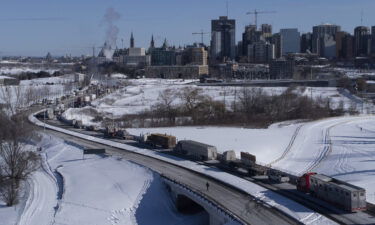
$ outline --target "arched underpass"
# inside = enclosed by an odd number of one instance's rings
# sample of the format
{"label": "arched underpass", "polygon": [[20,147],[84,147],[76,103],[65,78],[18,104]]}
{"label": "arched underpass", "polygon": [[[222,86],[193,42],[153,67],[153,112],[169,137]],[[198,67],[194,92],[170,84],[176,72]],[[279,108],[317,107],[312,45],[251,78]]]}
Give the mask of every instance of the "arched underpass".
{"label": "arched underpass", "polygon": [[206,198],[206,197],[199,194],[182,185],[175,182],[164,177],[164,181],[166,184],[166,188],[171,194],[178,212],[187,215],[195,215],[199,214],[202,218],[202,222],[199,224],[206,225],[223,225],[229,222],[236,222],[232,224],[242,224],[218,206]]}
{"label": "arched underpass", "polygon": [[178,194],[176,198],[176,207],[179,213],[190,215],[200,214],[199,217],[202,218],[202,224],[208,225],[209,223],[209,213],[199,204],[194,201],[188,197],[184,195],[180,194]]}
{"label": "arched underpass", "polygon": [[200,205],[188,197],[184,195],[180,194],[178,194],[176,198],[176,207],[179,212],[185,214],[194,214],[199,213],[204,211],[205,212],[208,214],[204,208]]}

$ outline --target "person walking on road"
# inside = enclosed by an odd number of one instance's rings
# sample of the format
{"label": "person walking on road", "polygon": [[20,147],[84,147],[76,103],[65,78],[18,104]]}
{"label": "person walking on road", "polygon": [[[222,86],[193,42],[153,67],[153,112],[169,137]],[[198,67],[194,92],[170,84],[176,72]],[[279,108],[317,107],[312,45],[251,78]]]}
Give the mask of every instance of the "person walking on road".
{"label": "person walking on road", "polygon": [[207,181],[206,184],[207,191],[209,191],[209,183]]}

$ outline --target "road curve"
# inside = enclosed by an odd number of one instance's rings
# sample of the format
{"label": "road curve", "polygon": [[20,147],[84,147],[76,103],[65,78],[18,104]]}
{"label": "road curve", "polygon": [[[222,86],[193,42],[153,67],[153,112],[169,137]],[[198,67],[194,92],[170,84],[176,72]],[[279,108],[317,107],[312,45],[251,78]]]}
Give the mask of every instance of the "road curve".
{"label": "road curve", "polygon": [[[74,136],[60,132],[51,130],[47,128],[48,132],[61,138],[68,141],[87,148],[105,148],[110,154],[122,157],[128,160],[149,168],[152,170],[180,183],[185,185],[197,193],[207,196],[209,200],[216,204],[239,220],[246,224],[303,224],[299,220],[277,208],[267,204],[235,187],[222,182],[206,175],[198,173],[195,171],[154,158],[133,152],[96,142],[93,140],[88,140],[81,137]],[[210,183],[210,189],[207,193],[205,185],[208,180]]]}

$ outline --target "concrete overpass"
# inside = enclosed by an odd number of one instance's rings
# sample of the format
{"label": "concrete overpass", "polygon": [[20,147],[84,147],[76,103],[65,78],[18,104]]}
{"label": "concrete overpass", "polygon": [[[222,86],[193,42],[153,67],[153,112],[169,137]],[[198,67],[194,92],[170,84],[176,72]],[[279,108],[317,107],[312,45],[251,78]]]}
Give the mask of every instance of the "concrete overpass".
{"label": "concrete overpass", "polygon": [[208,219],[207,224],[212,225],[224,225],[230,223],[235,222],[239,224],[246,224],[246,222],[242,221],[234,215],[227,211],[221,207],[216,203],[210,201],[208,196],[201,193],[197,193],[191,190],[186,186],[177,182],[164,177],[164,182],[166,183],[169,190],[176,205],[177,210],[182,213],[196,212],[197,211],[204,210],[208,215]]}

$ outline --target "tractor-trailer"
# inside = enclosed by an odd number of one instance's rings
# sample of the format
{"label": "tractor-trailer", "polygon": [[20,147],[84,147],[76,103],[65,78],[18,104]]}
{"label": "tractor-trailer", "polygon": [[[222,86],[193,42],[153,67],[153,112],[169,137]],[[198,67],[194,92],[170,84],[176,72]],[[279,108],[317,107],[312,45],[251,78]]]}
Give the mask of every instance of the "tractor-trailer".
{"label": "tractor-trailer", "polygon": [[217,159],[217,150],[215,146],[213,146],[198,142],[190,140],[181,140],[183,141],[179,141],[176,147],[176,151],[180,152],[180,153],[192,156],[197,159],[202,160],[213,160]]}

